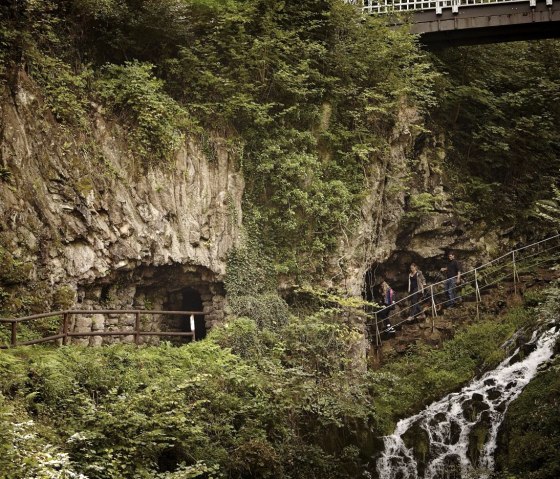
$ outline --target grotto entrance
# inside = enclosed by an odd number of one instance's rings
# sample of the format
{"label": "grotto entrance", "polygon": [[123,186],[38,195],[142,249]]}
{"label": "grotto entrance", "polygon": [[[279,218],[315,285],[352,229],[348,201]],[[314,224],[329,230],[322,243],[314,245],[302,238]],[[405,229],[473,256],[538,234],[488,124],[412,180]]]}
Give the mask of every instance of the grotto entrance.
{"label": "grotto entrance", "polygon": [[419,269],[423,272],[428,284],[438,282],[444,279],[438,268],[445,266],[445,260],[442,253],[441,257],[429,258],[424,258],[415,252],[403,250],[397,250],[392,253],[387,260],[382,263],[373,263],[366,271],[364,275],[362,294],[363,298],[368,301],[377,301],[381,300],[379,289],[382,279],[385,279],[397,294],[399,299],[408,295],[408,280],[409,268],[411,263],[416,263]]}
{"label": "grotto entrance", "polygon": [[[140,266],[128,271],[121,270],[105,277],[94,283],[81,286],[78,291],[79,309],[102,309],[127,310],[131,309],[159,311],[200,311],[205,315],[195,315],[196,339],[203,339],[206,335],[207,330],[220,323],[224,317],[225,295],[223,283],[217,280],[215,273],[201,266],[181,265],[176,264],[160,266]],[[134,314],[103,317],[81,318],[81,322],[72,325],[72,331],[113,330],[131,330],[131,335],[124,337],[101,336],[93,337],[96,345],[122,341],[133,342]],[[190,331],[190,316],[154,315],[155,316],[141,315],[141,331],[183,332]],[[173,344],[182,344],[191,338],[163,336],[162,340],[169,341]],[[139,339],[142,344],[158,344],[161,338],[146,336]],[[90,338],[82,341],[93,344]]]}
{"label": "grotto entrance", "polygon": [[[168,299],[164,306],[164,310],[175,311],[203,311],[204,307],[201,294],[198,290],[192,287],[185,287],[184,289],[169,293]],[[167,317],[162,320],[162,327],[169,331],[187,332],[191,332],[190,315],[183,316],[171,316]],[[196,339],[201,339],[206,337],[206,327],[205,320],[203,315],[195,315],[194,319],[196,335]],[[187,341],[190,339],[184,338],[176,338],[175,341]]]}

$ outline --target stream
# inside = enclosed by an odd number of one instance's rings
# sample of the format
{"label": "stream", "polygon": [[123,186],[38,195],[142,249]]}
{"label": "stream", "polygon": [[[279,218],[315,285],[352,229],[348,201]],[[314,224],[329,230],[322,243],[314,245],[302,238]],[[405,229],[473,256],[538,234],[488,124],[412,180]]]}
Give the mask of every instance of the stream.
{"label": "stream", "polygon": [[549,327],[534,333],[529,343],[520,347],[510,356],[499,364],[497,368],[488,372],[465,387],[460,392],[452,393],[433,403],[417,415],[399,421],[393,434],[384,438],[384,450],[376,465],[379,479],[448,479],[487,478],[494,467],[494,453],[496,449],[498,430],[510,403],[517,397],[536,374],[539,367],[553,356],[554,345],[560,333],[560,326]]}

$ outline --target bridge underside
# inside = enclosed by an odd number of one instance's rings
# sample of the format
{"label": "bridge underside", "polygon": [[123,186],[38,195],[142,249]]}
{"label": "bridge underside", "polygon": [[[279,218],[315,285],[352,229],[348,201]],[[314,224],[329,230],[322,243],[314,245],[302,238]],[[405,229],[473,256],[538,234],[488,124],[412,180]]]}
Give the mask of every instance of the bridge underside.
{"label": "bridge underside", "polygon": [[526,2],[513,4],[489,4],[482,6],[461,8],[458,13],[454,14],[449,10],[444,10],[439,16],[432,12],[419,12],[414,14],[413,19],[412,32],[420,34],[422,43],[431,48],[444,48],[450,46],[491,43],[510,41],[552,38],[560,37],[560,9],[557,2],[553,5],[548,6],[543,3],[538,3],[533,9]]}

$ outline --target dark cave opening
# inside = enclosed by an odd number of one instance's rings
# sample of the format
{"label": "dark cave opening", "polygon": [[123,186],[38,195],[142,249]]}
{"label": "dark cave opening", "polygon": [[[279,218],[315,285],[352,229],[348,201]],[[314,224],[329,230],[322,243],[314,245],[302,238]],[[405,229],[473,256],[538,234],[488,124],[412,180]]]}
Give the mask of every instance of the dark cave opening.
{"label": "dark cave opening", "polygon": [[[214,273],[203,267],[184,265],[167,265],[158,267],[142,266],[126,271],[119,271],[107,276],[92,284],[82,286],[78,293],[81,309],[95,310],[100,308],[117,310],[190,311],[203,313],[193,316],[197,340],[204,339],[211,328],[222,322],[224,318],[225,294],[223,283],[217,280]],[[81,331],[88,332],[95,330],[131,331],[131,335],[124,337],[101,336],[95,338],[95,344],[107,344],[120,341],[127,342],[134,341],[134,315],[109,315],[102,317],[93,313],[91,318],[86,318],[72,325],[72,331]],[[191,332],[190,315],[167,315],[157,314],[152,316],[142,315],[141,331],[146,332]],[[191,337],[165,336],[160,339],[178,345],[191,341]],[[139,340],[143,344],[159,344],[160,340],[158,336],[145,335]],[[83,343],[93,342],[86,338]]]}
{"label": "dark cave opening", "polygon": [[429,284],[441,281],[444,277],[439,271],[440,267],[445,265],[444,260],[437,258],[423,258],[414,252],[408,251],[394,251],[387,260],[381,263],[373,263],[364,274],[362,297],[368,301],[376,301],[380,300],[379,286],[384,278],[394,291],[396,291],[399,298],[407,297],[409,268],[411,263],[415,263],[419,269],[423,272]]}
{"label": "dark cave opening", "polygon": [[[196,289],[192,287],[186,287],[169,293],[167,299],[163,306],[164,309],[170,311],[185,311],[202,312],[204,308],[202,297],[200,292]],[[177,332],[191,332],[191,326],[190,315],[172,316],[169,315],[162,318],[162,330]],[[194,322],[197,341],[206,337],[206,325],[204,315],[194,315]],[[174,338],[171,342],[187,342],[191,340],[187,338]]]}

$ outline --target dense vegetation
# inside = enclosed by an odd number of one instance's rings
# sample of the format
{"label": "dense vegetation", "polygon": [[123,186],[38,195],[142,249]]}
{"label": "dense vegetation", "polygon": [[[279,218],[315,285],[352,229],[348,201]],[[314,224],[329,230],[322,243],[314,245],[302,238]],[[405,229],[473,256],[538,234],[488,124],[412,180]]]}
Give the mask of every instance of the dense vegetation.
{"label": "dense vegetation", "polygon": [[448,155],[445,170],[459,213],[476,221],[484,220],[493,227],[514,228],[517,235],[539,230],[550,231],[550,224],[543,224],[538,211],[557,208],[554,191],[560,184],[560,133],[557,127],[560,121],[560,43],[556,41],[532,41],[447,49],[434,55],[435,68],[446,74],[440,77],[438,88],[439,107],[431,110],[429,122],[435,134],[442,134],[445,139]]}
{"label": "dense vegetation", "polygon": [[556,360],[555,365],[529,384],[518,400],[513,403],[508,412],[508,420],[504,423],[501,434],[502,442],[498,459],[498,464],[513,474],[526,479],[551,479],[560,477],[560,462],[557,451],[560,447],[560,419],[557,413],[559,406],[558,402],[560,395],[560,362]]}
{"label": "dense vegetation", "polygon": [[512,332],[533,320],[534,312],[520,308],[497,318],[484,318],[481,323],[467,327],[439,350],[420,349],[378,371],[362,372],[353,350],[358,333],[350,320],[340,320],[348,310],[332,304],[313,316],[292,317],[286,325],[259,328],[253,320],[242,317],[215,331],[204,341],[182,347],[137,348],[121,345],[103,348],[24,348],[0,354],[0,409],[1,433],[0,478],[7,479],[26,477],[71,478],[83,474],[92,479],[150,478],[167,479],[235,477],[335,478],[356,477],[372,466],[372,459],[379,446],[378,436],[391,430],[396,420],[471,379],[476,373],[497,363],[505,353],[499,347]]}
{"label": "dense vegetation", "polygon": [[[555,361],[528,385],[516,401],[512,403],[500,432],[500,445],[497,463],[500,468],[509,471],[512,475],[528,479],[551,479],[560,477],[560,458],[557,452],[560,448],[560,418],[558,414],[560,395],[560,359],[557,353]],[[550,320],[558,322],[558,311],[549,314]],[[555,302],[560,302],[558,289],[550,293],[556,296]],[[556,351],[558,354],[560,345],[556,344]],[[549,301],[553,301],[552,296]]]}
{"label": "dense vegetation", "polygon": [[[412,106],[427,117],[426,144],[440,137],[450,152],[441,168],[458,213],[468,219],[529,231],[543,219],[556,222],[560,160],[560,44],[555,41],[453,49],[428,57],[405,30],[390,30],[380,20],[360,18],[353,7],[336,0],[102,0],[27,0],[0,5],[0,79],[5,97],[15,96],[22,81],[29,76],[44,98],[46,110],[36,112],[88,138],[94,115],[103,114],[124,126],[132,153],[145,168],[172,167],[173,154],[187,138],[199,142],[212,160],[215,136],[225,137],[246,178],[245,215],[249,241],[230,255],[227,285],[230,305],[237,318],[202,343],[178,348],[25,349],[0,354],[0,478],[180,479],[230,477],[355,478],[370,467],[382,433],[390,431],[396,420],[455,388],[504,357],[500,345],[513,331],[530,321],[524,308],[467,328],[437,351],[421,347],[378,371],[364,372],[355,345],[362,334],[351,301],[307,291],[314,298],[294,314],[276,292],[275,273],[318,274],[341,235],[352,231],[372,173],[388,162],[391,132],[403,107]],[[30,279],[29,267],[0,245],[0,308],[24,313],[72,304],[73,292],[63,288],[52,292]],[[553,478],[558,464],[552,462],[536,473],[527,452],[533,437],[519,414],[511,423],[512,434],[527,434],[503,465],[521,478],[530,469],[535,479]],[[557,438],[557,425],[542,414],[537,423],[548,435],[538,448],[544,455]],[[423,191],[410,200],[410,208],[430,214],[438,198]],[[547,376],[550,394],[537,398],[553,405],[556,382]],[[0,166],[0,184],[9,183],[10,169]]]}
{"label": "dense vegetation", "polygon": [[413,38],[403,30],[389,30],[380,20],[362,19],[354,8],[337,0],[324,1],[314,0],[278,2],[270,0],[225,1],[213,0],[108,0],[101,2],[85,0],[39,1],[0,6],[2,43],[7,47],[0,57],[2,79],[12,92],[16,90],[19,69],[24,68],[41,87],[49,108],[62,125],[87,127],[93,102],[104,106],[108,114],[117,115],[129,129],[131,146],[146,165],[155,165],[170,157],[185,136],[195,136],[212,157],[212,135],[225,136],[247,179],[245,210],[261,228],[264,243],[276,259],[278,271],[312,272],[320,268],[324,255],[335,247],[340,233],[351,230],[371,169],[386,157],[390,133],[400,108],[407,102],[421,109],[430,103],[433,73]]}

